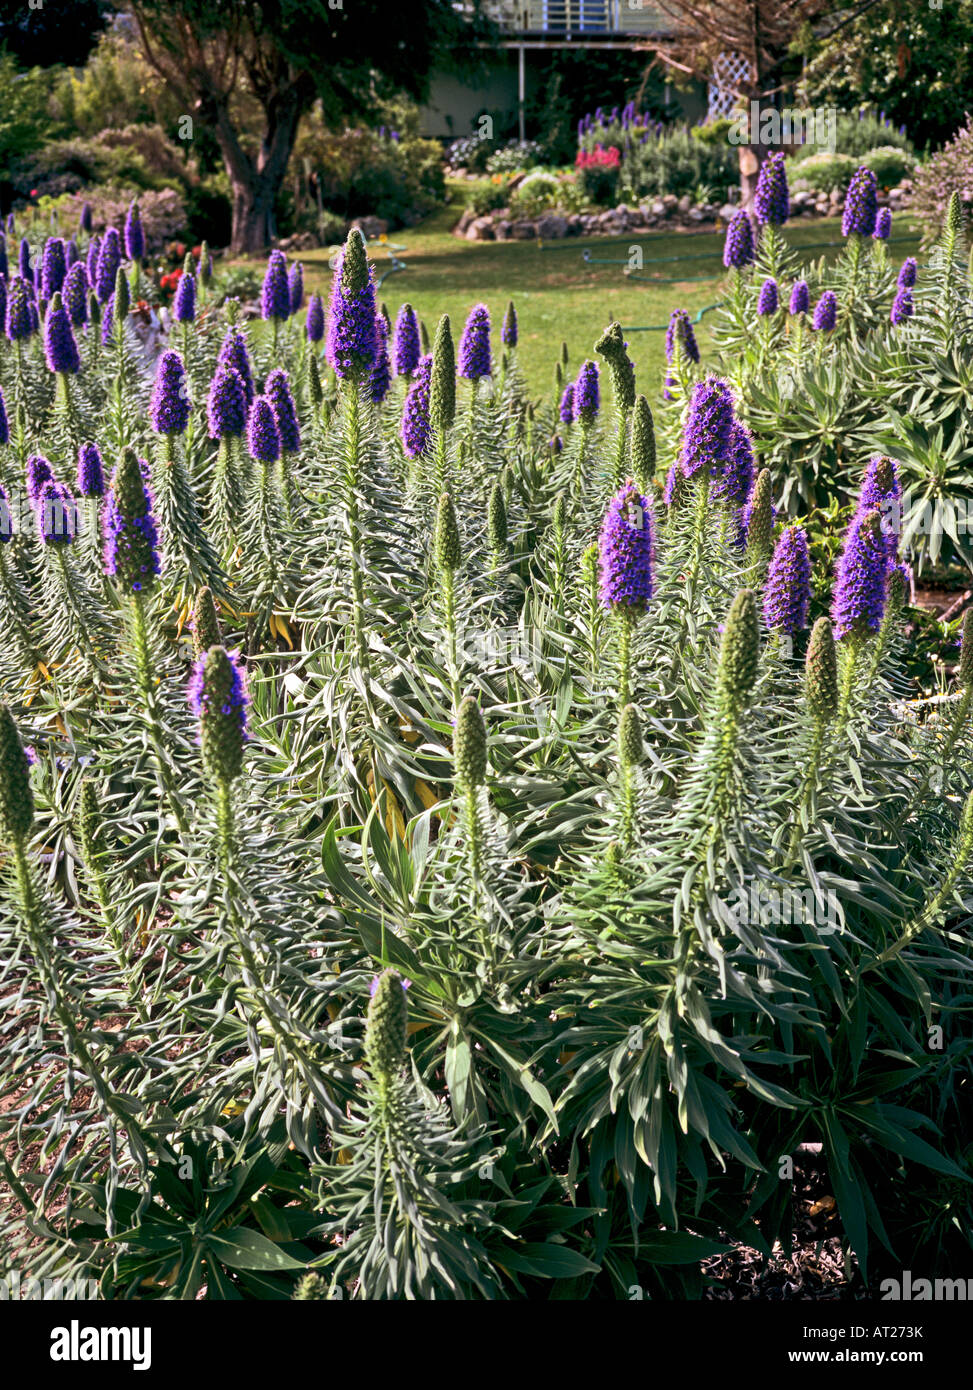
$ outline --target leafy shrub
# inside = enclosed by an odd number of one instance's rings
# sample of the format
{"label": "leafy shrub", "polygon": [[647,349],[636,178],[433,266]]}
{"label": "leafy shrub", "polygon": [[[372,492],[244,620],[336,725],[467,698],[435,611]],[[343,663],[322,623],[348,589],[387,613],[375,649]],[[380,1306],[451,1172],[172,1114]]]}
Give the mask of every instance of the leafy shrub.
{"label": "leafy shrub", "polygon": [[509,195],[505,183],[490,182],[474,185],[466,195],[466,207],[481,217],[506,205]]}
{"label": "leafy shrub", "polygon": [[851,156],[862,162],[862,157],[872,149],[894,147],[914,156],[914,147],[904,128],[898,130],[885,115],[869,107],[861,107],[854,111],[838,113],[836,133],[836,148],[839,153]]}
{"label": "leafy shrub", "polygon": [[333,245],[343,240],[347,232],[347,223],[345,219],[328,210],[324,210],[317,215],[315,228],[319,243],[324,246]]}
{"label": "leafy shrub", "polygon": [[816,192],[830,192],[836,189],[845,190],[859,164],[858,160],[846,155],[820,152],[791,163],[789,177],[796,185],[801,184]]}
{"label": "leafy shrub", "polygon": [[878,146],[867,152],[861,162],[874,173],[880,186],[886,188],[896,186],[913,173],[915,166],[915,159],[907,152],[891,146],[887,147]]}
{"label": "leafy shrub", "polygon": [[916,215],[921,218],[930,234],[935,234],[941,228],[944,211],[953,195],[958,197],[965,211],[973,210],[973,116],[967,116],[967,122],[942,149],[928,157],[917,169],[914,177],[913,208]]}
{"label": "leafy shrub", "polygon": [[49,113],[48,104],[51,86],[51,75],[43,69],[34,69],[25,73],[20,72],[14,59],[6,53],[0,53],[0,166],[5,172],[11,164],[24,158],[50,137],[56,127]]}
{"label": "leafy shrub", "polygon": [[485,173],[490,159],[496,152],[495,141],[479,135],[467,136],[453,141],[447,146],[445,154],[446,162],[451,168],[465,168],[472,173]]}
{"label": "leafy shrub", "polygon": [[560,206],[561,200],[562,184],[556,175],[542,171],[536,171],[526,176],[510,196],[511,211],[528,218],[536,217],[545,210]]}
{"label": "leafy shrub", "polygon": [[587,201],[596,204],[614,204],[619,183],[621,160],[616,146],[596,147],[590,150],[579,149],[576,159],[577,180]]}
{"label": "leafy shrub", "polygon": [[511,173],[534,168],[544,162],[544,148],[539,142],[528,140],[512,140],[489,156],[486,163],[486,171],[491,174],[504,173]]}
{"label": "leafy shrub", "polygon": [[[332,132],[325,128],[320,111],[316,111],[304,121],[289,167],[289,182],[306,187],[308,171],[316,178],[324,205],[331,211],[347,220],[364,215],[375,215],[388,221],[393,227],[413,224],[446,199],[441,147],[436,141],[423,139],[406,123],[396,137],[361,128]],[[316,207],[309,215],[316,221]]]}

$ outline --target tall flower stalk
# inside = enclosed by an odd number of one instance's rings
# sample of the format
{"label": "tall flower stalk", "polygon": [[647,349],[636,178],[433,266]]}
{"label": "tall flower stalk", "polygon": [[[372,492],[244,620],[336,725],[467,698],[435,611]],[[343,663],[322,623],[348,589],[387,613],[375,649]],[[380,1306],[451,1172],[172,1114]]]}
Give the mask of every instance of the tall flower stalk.
{"label": "tall flower stalk", "polygon": [[610,502],[603,521],[599,541],[599,594],[602,605],[610,611],[615,621],[618,646],[618,704],[620,708],[630,703],[632,639],[638,619],[644,614],[653,592],[653,544],[650,505],[646,497],[638,492],[633,482],[628,481]]}

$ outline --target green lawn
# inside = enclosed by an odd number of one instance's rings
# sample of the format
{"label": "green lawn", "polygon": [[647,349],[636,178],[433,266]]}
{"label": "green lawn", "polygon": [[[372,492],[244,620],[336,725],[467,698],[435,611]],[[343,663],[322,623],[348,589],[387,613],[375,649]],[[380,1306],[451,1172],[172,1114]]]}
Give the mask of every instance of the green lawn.
{"label": "green lawn", "polygon": [[[561,340],[568,342],[572,369],[592,353],[600,329],[615,318],[628,330],[652,325],[656,331],[632,331],[628,338],[639,381],[654,395],[664,361],[664,329],[673,308],[681,307],[693,314],[718,300],[722,284],[722,233],[667,233],[553,242],[466,242],[450,233],[463,207],[461,185],[452,186],[452,202],[418,226],[390,237],[407,269],[388,276],[379,291],[393,321],[400,303],[411,301],[432,335],[440,315],[449,312],[457,341],[469,309],[479,300],[488,304],[495,327],[494,344],[499,351],[499,327],[508,298],[516,303],[520,324],[519,361],[535,395],[548,389]],[[838,219],[795,222],[786,229],[789,242],[795,246],[841,240]],[[647,284],[624,277],[621,264],[585,264],[581,249],[588,247],[592,256],[626,262],[630,245],[642,245],[645,264],[642,274],[667,277],[671,283]],[[308,289],[326,293],[330,280],[327,249],[302,253]],[[713,315],[706,315],[696,329],[704,356]],[[911,244],[897,241],[891,249],[897,260],[916,250],[918,235]],[[375,245],[372,252],[379,276],[388,264],[387,252]],[[654,257],[679,257],[683,263],[649,264]],[[893,232],[898,237],[908,230],[900,216]],[[713,250],[710,259],[682,259]],[[815,260],[823,251],[815,248],[808,257]]]}

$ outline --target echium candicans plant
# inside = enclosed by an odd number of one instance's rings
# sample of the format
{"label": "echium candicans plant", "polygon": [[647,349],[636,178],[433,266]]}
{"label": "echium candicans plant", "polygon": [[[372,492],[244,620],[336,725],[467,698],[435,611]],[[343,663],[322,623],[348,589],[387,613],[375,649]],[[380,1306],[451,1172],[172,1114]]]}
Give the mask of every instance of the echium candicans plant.
{"label": "echium candicans plant", "polygon": [[286,259],[282,251],[276,250],[270,251],[261,291],[261,318],[272,323],[272,337],[271,360],[275,364],[277,360],[280,325],[289,318],[291,311],[291,300]]}
{"label": "echium candicans plant", "polygon": [[759,248],[762,260],[766,263],[772,275],[777,276],[780,272],[783,253],[783,242],[780,229],[789,217],[790,203],[786,172],[785,157],[783,151],[775,151],[766,158],[760,167],[753,205],[753,215],[760,229]]}
{"label": "echium candicans plant", "polygon": [[289,515],[293,510],[297,499],[296,486],[292,471],[292,463],[301,450],[301,435],[298,415],[287,372],[282,368],[274,368],[268,375],[265,382],[265,394],[273,410],[280,442],[279,482]]}
{"label": "echium candicans plant", "polygon": [[611,500],[603,520],[599,540],[599,594],[602,605],[611,613],[616,625],[618,648],[618,706],[623,707],[630,702],[632,641],[636,625],[645,612],[653,592],[653,542],[651,509],[648,499],[638,491],[633,482],[627,481]]}
{"label": "echium candicans plant", "polygon": [[433,359],[431,354],[425,354],[416,364],[411,384],[408,389],[404,404],[400,432],[403,450],[407,458],[411,460],[423,458],[428,454],[433,433],[430,408],[430,388]]}
{"label": "echium candicans plant", "polygon": [[458,376],[470,381],[470,394],[466,433],[463,446],[465,459],[468,467],[472,459],[472,452],[476,421],[476,411],[479,383],[492,375],[491,324],[489,309],[481,303],[474,306],[468,317],[461,337],[457,361]]}
{"label": "echium candicans plant", "polygon": [[663,393],[664,400],[674,400],[673,388],[679,385],[682,398],[689,397],[691,386],[691,365],[700,363],[700,355],[691,320],[684,309],[675,309],[671,314],[665,337],[665,355],[668,366]]}
{"label": "echium candicans plant", "polygon": [[225,539],[235,536],[240,528],[245,500],[245,463],[240,444],[247,428],[248,404],[245,384],[237,369],[224,362],[219,363],[210,385],[207,400],[207,419],[209,438],[218,441],[217,459],[214,466],[210,497],[210,511],[217,529]]}
{"label": "echium candicans plant", "polygon": [[22,680],[24,672],[35,672],[41,657],[36,645],[33,626],[34,598],[19,564],[15,549],[9,545],[14,535],[14,523],[13,512],[6,489],[0,486],[0,617],[6,637],[5,647],[0,652],[0,666],[13,680]]}
{"label": "echium candicans plant", "polygon": [[433,349],[430,379],[429,412],[433,434],[434,454],[434,484],[440,492],[448,482],[450,438],[455,419],[456,403],[456,372],[455,353],[449,316],[444,314],[437,327]]}
{"label": "echium candicans plant", "polygon": [[183,360],[178,352],[167,349],[158,360],[149,411],[150,426],[161,439],[153,476],[155,501],[170,582],[179,583],[184,577],[192,589],[208,584],[219,594],[225,591],[225,578],[209,537],[205,532],[196,495],[177,441],[184,435],[191,418],[190,388]]}
{"label": "echium candicans plant", "polygon": [[393,344],[393,368],[396,375],[410,377],[415,371],[422,356],[418,320],[413,306],[405,302],[399,309],[396,319]]}
{"label": "echium candicans plant", "polygon": [[377,352],[375,291],[365,243],[360,230],[352,228],[335,266],[327,324],[327,358],[340,384],[345,409],[341,440],[344,502],[352,596],[354,650],[359,666],[365,667],[367,649],[364,618],[365,592],[361,551],[361,522],[359,498],[366,432],[373,407],[367,396],[367,385],[373,371]]}
{"label": "echium candicans plant", "polygon": [[458,707],[460,698],[459,689],[460,676],[457,638],[456,575],[462,560],[461,539],[454,504],[448,492],[444,492],[439,499],[433,536],[433,558],[447,642],[447,667],[452,689],[453,709]]}
{"label": "echium candicans plant", "polygon": [[650,405],[646,397],[640,394],[636,397],[631,420],[629,458],[631,475],[639,491],[649,496],[655,474],[657,453],[654,422]]}
{"label": "echium candicans plant", "polygon": [[45,621],[45,641],[51,659],[65,666],[64,679],[74,678],[72,658],[75,652],[80,654],[88,676],[97,683],[107,674],[106,660],[111,633],[109,620],[90,589],[82,569],[75,557],[79,526],[79,510],[73,494],[65,485],[52,478],[43,484],[33,505],[43,564],[43,602]]}
{"label": "echium candicans plant", "polygon": [[[355,1098],[348,1117],[332,1136],[331,1153],[340,1145],[344,1162],[322,1164],[315,1170],[324,1191],[330,1191],[328,1235],[336,1238],[327,1261],[332,1290],[354,1283],[353,1297],[366,1300],[493,1298],[502,1294],[498,1276],[481,1239],[488,1231],[490,1207],[480,1195],[484,1162],[490,1157],[480,1132],[468,1126],[451,1130],[444,1107],[431,1108],[409,1075],[408,981],[389,968],[373,980],[364,1037],[365,1085]],[[393,1262],[386,1257],[390,1240],[398,1254]]]}
{"label": "echium candicans plant", "polygon": [[467,694],[460,703],[456,713],[453,737],[454,768],[456,784],[464,805],[468,868],[475,901],[484,874],[484,828],[482,824],[480,802],[481,789],[485,785],[487,769],[487,731],[482,712],[474,696]]}
{"label": "echium candicans plant", "polygon": [[833,591],[832,616],[835,637],[841,645],[842,661],[841,695],[836,723],[836,735],[840,736],[849,714],[862,654],[869,641],[879,632],[885,612],[890,555],[887,536],[883,530],[881,509],[876,506],[853,517],[846,535]]}
{"label": "echium candicans plant", "polygon": [[592,437],[600,409],[600,380],[598,364],[591,360],[586,360],[581,366],[574,384],[573,399],[573,409],[578,425],[578,429],[574,446],[576,450],[572,492],[576,499],[581,496],[587,482],[587,470],[590,457]]}
{"label": "echium candicans plant", "polygon": [[234,868],[237,850],[232,801],[232,786],[243,770],[244,749],[249,738],[247,712],[249,700],[245,675],[238,655],[218,644],[199,656],[194,665],[188,693],[190,706],[198,721],[202,765],[208,782],[214,790],[220,863],[227,876]]}
{"label": "echium candicans plant", "polygon": [[614,485],[619,486],[624,481],[626,447],[629,421],[636,397],[634,367],[627,353],[628,344],[623,340],[621,326],[616,322],[612,322],[595,344],[595,351],[606,359],[612,384],[617,423]]}
{"label": "echium candicans plant", "polygon": [[290,600],[289,553],[291,543],[286,506],[281,486],[282,439],[278,416],[269,397],[260,395],[254,400],[249,413],[247,429],[247,451],[251,460],[254,477],[244,521],[245,529],[240,541],[243,558],[241,575],[237,582],[245,587],[254,618],[260,631],[269,623],[278,606]]}
{"label": "echium candicans plant", "polygon": [[[131,1106],[119,1103],[109,1074],[110,1066],[85,994],[76,953],[67,944],[72,934],[56,916],[44,886],[44,876],[35,870],[28,851],[35,826],[35,803],[31,786],[28,757],[9,707],[0,704],[0,837],[11,869],[2,886],[13,931],[30,960],[32,972],[39,988],[31,990],[29,1008],[36,1027],[27,1031],[36,1039],[24,1043],[28,1050],[39,1045],[48,1027],[58,1030],[60,1047],[66,1055],[65,1104],[80,1122],[83,1109],[82,1096],[87,1088],[111,1133],[109,1143],[113,1153],[121,1135],[135,1165],[143,1170],[148,1161],[148,1147],[157,1148],[147,1137]],[[12,1193],[31,1217],[39,1210],[6,1161],[3,1172]],[[76,1126],[72,1143],[84,1146],[83,1124]]]}
{"label": "echium candicans plant", "polygon": [[158,673],[160,644],[156,630],[152,602],[162,570],[162,556],[152,494],[146,479],[147,468],[131,448],[125,448],[115,468],[105,503],[103,522],[103,562],[105,574],[112,580],[129,619],[131,647],[134,661],[133,681],[155,759],[160,783],[181,830],[187,833],[189,821],[177,788],[177,778],[167,746],[159,699]]}

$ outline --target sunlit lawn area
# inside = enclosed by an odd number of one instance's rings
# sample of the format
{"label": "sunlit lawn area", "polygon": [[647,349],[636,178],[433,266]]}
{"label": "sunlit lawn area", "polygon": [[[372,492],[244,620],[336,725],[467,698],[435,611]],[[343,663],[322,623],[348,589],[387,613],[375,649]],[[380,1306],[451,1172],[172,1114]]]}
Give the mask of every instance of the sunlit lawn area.
{"label": "sunlit lawn area", "polygon": [[[520,323],[519,360],[534,395],[548,390],[552,364],[561,341],[567,341],[573,368],[593,352],[593,327],[616,319],[631,332],[628,343],[641,383],[657,383],[664,360],[664,329],[673,308],[684,307],[692,316],[718,301],[723,288],[722,232],[668,233],[554,241],[467,242],[451,234],[463,208],[466,186],[456,182],[450,189],[452,201],[417,227],[392,234],[389,240],[406,269],[387,276],[379,290],[393,320],[400,302],[411,301],[432,334],[441,314],[450,313],[457,338],[469,308],[478,300],[487,303],[497,330],[509,298],[516,302]],[[816,243],[841,242],[840,219],[807,220],[788,223],[788,242],[795,247],[808,246],[811,260],[829,252]],[[326,293],[330,282],[327,248],[301,253],[308,289]],[[909,219],[896,218],[892,256],[900,260],[918,247],[918,235]],[[629,278],[622,273],[632,245],[643,247],[644,276],[661,277],[657,285]],[[696,330],[704,355],[713,316],[706,313]],[[380,278],[388,268],[388,252],[374,245],[376,272]],[[596,260],[587,264],[582,257],[585,247]],[[499,349],[499,331],[493,343]]]}

